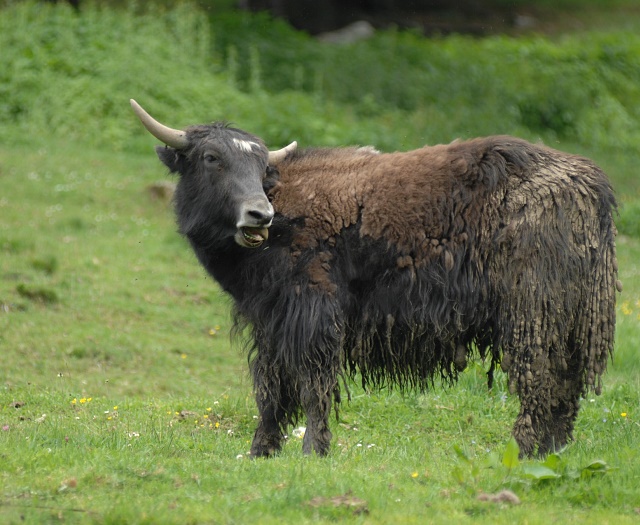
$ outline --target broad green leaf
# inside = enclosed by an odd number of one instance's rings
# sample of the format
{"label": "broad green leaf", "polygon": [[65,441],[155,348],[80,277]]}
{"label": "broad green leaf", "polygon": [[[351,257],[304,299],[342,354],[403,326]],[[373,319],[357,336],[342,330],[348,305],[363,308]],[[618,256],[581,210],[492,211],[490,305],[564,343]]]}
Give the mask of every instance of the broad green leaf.
{"label": "broad green leaf", "polygon": [[503,465],[510,469],[517,467],[520,464],[518,456],[519,456],[519,446],[516,441],[514,437],[511,438],[507,444],[503,456],[502,461]]}
{"label": "broad green leaf", "polygon": [[580,474],[582,476],[589,476],[595,474],[604,474],[612,468],[603,460],[595,460],[590,463],[586,466],[581,469]]}
{"label": "broad green leaf", "polygon": [[549,454],[543,463],[544,466],[552,470],[557,471],[560,467],[562,463],[562,460],[559,454],[555,453],[551,453],[553,454]]}
{"label": "broad green leaf", "polygon": [[609,470],[609,467],[605,461],[601,460],[594,460],[585,467],[584,466],[583,470],[588,470],[596,472],[597,471]]}
{"label": "broad green leaf", "polygon": [[562,476],[556,472],[552,469],[542,464],[535,464],[533,465],[527,465],[523,466],[523,474],[527,477],[537,480],[541,480],[556,479]]}

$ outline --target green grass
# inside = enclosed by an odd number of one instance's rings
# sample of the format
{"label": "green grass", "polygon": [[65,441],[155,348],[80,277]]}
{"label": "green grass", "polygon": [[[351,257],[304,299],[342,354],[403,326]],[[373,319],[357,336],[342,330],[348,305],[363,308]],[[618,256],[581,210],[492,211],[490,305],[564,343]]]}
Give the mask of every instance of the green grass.
{"label": "green grass", "polygon": [[[229,343],[229,302],[200,268],[184,242],[177,235],[169,206],[152,198],[146,186],[163,178],[163,169],[150,151],[145,155],[109,152],[44,140],[31,146],[0,147],[0,176],[5,192],[0,200],[0,344],[2,351],[0,422],[0,515],[5,523],[56,521],[87,523],[295,523],[346,521],[356,523],[486,522],[633,523],[640,507],[638,438],[640,306],[640,241],[629,236],[619,239],[619,260],[625,288],[620,301],[616,358],[607,376],[603,396],[585,399],[576,430],[576,442],[562,455],[565,471],[578,471],[598,459],[612,469],[594,476],[540,481],[526,478],[522,465],[510,471],[500,463],[518,407],[515,399],[506,395],[502,375],[493,393],[488,395],[481,365],[472,366],[456,387],[422,395],[366,394],[352,385],[353,400],[342,407],[331,454],[325,459],[301,457],[300,439],[292,437],[279,458],[251,462],[246,456],[257,416],[242,351]],[[479,492],[494,493],[506,486],[523,501],[519,506],[478,501]],[[465,450],[472,463],[460,460],[453,447]],[[37,290],[56,300],[40,299]]]}
{"label": "green grass", "polygon": [[[404,74],[411,78],[426,48],[457,63],[454,69],[443,68],[431,80],[456,88],[414,109],[387,107],[372,95],[355,104],[348,102],[350,79],[340,96],[305,85],[275,93],[254,73],[253,92],[242,85],[242,56],[234,70],[205,33],[174,32],[172,41],[158,35],[178,22],[188,29],[204,28],[198,12],[185,6],[159,11],[156,16],[87,8],[81,18],[69,18],[69,8],[24,4],[2,11],[0,41],[7,67],[0,69],[0,471],[0,522],[5,523],[429,523],[635,523],[640,511],[640,353],[640,262],[638,150],[633,120],[635,99],[633,53],[638,39],[614,35],[585,43],[586,53],[606,74],[594,86],[599,100],[612,102],[631,135],[614,149],[597,131],[558,135],[557,130],[536,131],[523,125],[520,114],[494,116],[495,89],[481,80],[500,58],[500,39],[475,42],[457,37],[424,43],[412,35],[382,34],[369,48],[359,47],[357,75],[393,67],[389,56],[376,64],[369,61],[383,42],[399,42]],[[422,394],[366,393],[352,384],[352,401],[342,405],[329,458],[302,457],[300,439],[292,436],[276,459],[251,461],[246,457],[257,416],[244,354],[230,339],[229,300],[203,271],[176,230],[170,205],[154,198],[147,187],[167,177],[152,150],[153,142],[130,114],[127,98],[135,96],[172,127],[225,117],[279,145],[297,137],[307,144],[371,143],[393,150],[483,132],[512,132],[593,157],[609,172],[622,203],[618,257],[624,290],[619,299],[616,353],[600,397],[586,396],[577,424],[575,440],[551,469],[555,479],[542,480],[539,460],[513,464],[508,441],[518,407],[500,374],[490,395],[481,364],[470,366],[456,387]],[[567,43],[522,40],[523,49],[534,53],[540,71],[557,56],[568,60],[581,41],[576,37]],[[473,78],[479,90],[490,96],[486,105],[469,105],[469,66],[464,54],[483,58]],[[494,494],[507,487],[520,497],[521,505],[479,501],[480,493]],[[574,60],[571,79],[593,78],[592,62]],[[526,100],[544,103],[552,74]],[[317,46],[318,71],[335,54]],[[580,109],[581,92],[577,87],[565,106]],[[263,76],[271,69],[267,51],[258,52]],[[589,116],[597,124],[613,118],[605,105],[602,114]],[[519,40],[504,40],[506,46],[517,50]],[[456,92],[459,105],[445,103]],[[589,122],[581,113],[574,122]]]}

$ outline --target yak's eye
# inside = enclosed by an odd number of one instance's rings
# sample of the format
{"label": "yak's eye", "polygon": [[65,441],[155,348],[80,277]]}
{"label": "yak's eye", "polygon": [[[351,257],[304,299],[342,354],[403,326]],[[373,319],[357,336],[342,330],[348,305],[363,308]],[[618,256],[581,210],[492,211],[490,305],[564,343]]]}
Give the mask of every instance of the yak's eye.
{"label": "yak's eye", "polygon": [[219,161],[218,157],[214,156],[216,155],[209,154],[205,154],[204,157],[204,159],[205,163],[209,164],[213,164]]}

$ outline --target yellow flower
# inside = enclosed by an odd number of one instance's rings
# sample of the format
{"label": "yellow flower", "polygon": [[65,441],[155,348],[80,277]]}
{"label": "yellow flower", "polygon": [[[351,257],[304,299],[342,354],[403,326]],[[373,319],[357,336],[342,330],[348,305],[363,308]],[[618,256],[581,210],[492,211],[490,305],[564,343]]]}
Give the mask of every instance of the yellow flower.
{"label": "yellow flower", "polygon": [[417,478],[418,476],[418,472],[414,471],[411,475],[412,478]]}
{"label": "yellow flower", "polygon": [[77,398],[74,398],[71,402],[71,404],[76,405],[77,401]]}
{"label": "yellow flower", "polygon": [[87,401],[87,399],[86,398],[82,398],[78,401],[82,404],[86,403]]}
{"label": "yellow flower", "polygon": [[188,356],[184,353],[182,353],[181,356],[182,359],[186,359],[187,357]]}
{"label": "yellow flower", "polygon": [[215,428],[219,428],[220,424],[221,423],[217,422],[215,424]]}
{"label": "yellow flower", "polygon": [[113,407],[113,410],[118,410],[118,406],[117,405]]}
{"label": "yellow flower", "polygon": [[208,411],[206,412],[211,412],[212,410],[211,406],[210,408],[209,406],[206,410]]}
{"label": "yellow flower", "polygon": [[629,301],[626,301],[622,303],[621,308],[621,312],[625,315],[630,315],[632,312]]}
{"label": "yellow flower", "polygon": [[622,412],[621,415],[621,417],[625,418],[626,416],[627,418],[627,414],[626,412]]}
{"label": "yellow flower", "polygon": [[209,415],[208,417],[208,414],[204,414],[203,417],[204,419],[208,419]]}

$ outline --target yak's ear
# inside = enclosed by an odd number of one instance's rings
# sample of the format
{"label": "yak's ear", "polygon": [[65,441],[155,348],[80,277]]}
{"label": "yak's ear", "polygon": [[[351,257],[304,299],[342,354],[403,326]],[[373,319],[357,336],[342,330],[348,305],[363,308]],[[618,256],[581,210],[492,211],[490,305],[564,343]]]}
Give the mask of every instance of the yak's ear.
{"label": "yak's ear", "polygon": [[169,169],[173,173],[180,171],[181,159],[183,158],[179,151],[173,148],[166,146],[156,146],[156,152],[160,161],[164,163]]}

